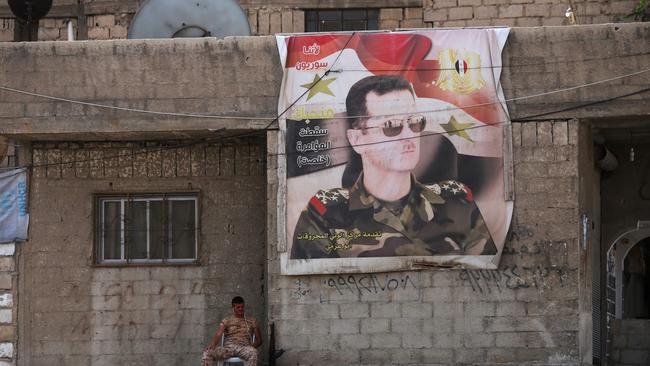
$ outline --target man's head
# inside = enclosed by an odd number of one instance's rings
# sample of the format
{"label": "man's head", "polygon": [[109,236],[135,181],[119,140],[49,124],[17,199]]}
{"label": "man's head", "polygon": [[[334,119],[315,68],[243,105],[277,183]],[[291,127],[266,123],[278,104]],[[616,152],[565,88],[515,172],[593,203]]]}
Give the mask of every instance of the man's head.
{"label": "man's head", "polygon": [[231,305],[232,304],[233,313],[238,317],[243,317],[245,309],[244,300],[241,296],[237,296],[232,299]]}
{"label": "man's head", "polygon": [[424,117],[416,114],[415,94],[412,86],[407,80],[400,76],[370,76],[359,81],[352,86],[346,99],[347,114],[350,119],[350,128],[347,132],[348,140],[356,152],[361,156],[364,171],[374,169],[379,173],[395,171],[408,172],[415,168],[419,159],[419,136],[425,125]]}

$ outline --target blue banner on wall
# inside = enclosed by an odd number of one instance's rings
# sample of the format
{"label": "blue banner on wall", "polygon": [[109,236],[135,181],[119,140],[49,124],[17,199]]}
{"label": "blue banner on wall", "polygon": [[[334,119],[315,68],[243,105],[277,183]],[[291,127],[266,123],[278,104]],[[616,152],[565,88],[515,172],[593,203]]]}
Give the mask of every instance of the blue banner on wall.
{"label": "blue banner on wall", "polygon": [[26,173],[26,169],[18,169],[0,173],[0,243],[4,243],[19,240],[27,240],[27,236],[29,220],[29,216],[27,212],[27,194]]}

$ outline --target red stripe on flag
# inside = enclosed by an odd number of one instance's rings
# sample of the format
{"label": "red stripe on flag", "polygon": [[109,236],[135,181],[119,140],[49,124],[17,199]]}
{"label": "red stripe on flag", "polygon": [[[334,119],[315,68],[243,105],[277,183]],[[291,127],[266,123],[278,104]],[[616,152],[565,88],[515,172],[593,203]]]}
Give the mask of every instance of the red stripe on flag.
{"label": "red stripe on flag", "polygon": [[325,206],[324,206],[315,196],[310,199],[310,203],[311,205],[321,216],[325,214],[327,210]]}

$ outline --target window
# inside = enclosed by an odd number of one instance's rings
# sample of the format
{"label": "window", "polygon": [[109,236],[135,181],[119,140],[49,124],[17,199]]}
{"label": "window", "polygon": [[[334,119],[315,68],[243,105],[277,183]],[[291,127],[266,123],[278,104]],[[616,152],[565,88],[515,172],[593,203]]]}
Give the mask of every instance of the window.
{"label": "window", "polygon": [[378,20],[379,10],[353,9],[348,9],[344,10],[305,10],[305,32],[351,31],[364,30],[378,30]]}
{"label": "window", "polygon": [[100,195],[96,196],[97,229],[95,261],[100,264],[134,264],[163,263],[170,264],[195,262],[197,258],[198,244],[198,218],[197,195],[193,194],[129,195],[116,196]]}

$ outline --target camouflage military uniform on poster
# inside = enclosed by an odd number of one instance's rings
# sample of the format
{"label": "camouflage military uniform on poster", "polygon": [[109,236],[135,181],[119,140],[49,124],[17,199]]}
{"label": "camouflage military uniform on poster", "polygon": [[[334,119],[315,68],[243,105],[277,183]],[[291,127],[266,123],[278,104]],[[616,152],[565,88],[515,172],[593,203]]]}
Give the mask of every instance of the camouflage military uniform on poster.
{"label": "camouflage military uniform on poster", "polygon": [[384,202],[369,194],[363,186],[363,174],[350,189],[340,188],[320,191],[313,196],[301,214],[296,226],[291,254],[291,259],[324,258],[453,255],[492,255],[496,253],[496,248],[469,188],[458,181],[450,180],[430,185],[423,185],[412,178],[412,188],[409,194],[397,202]]}

